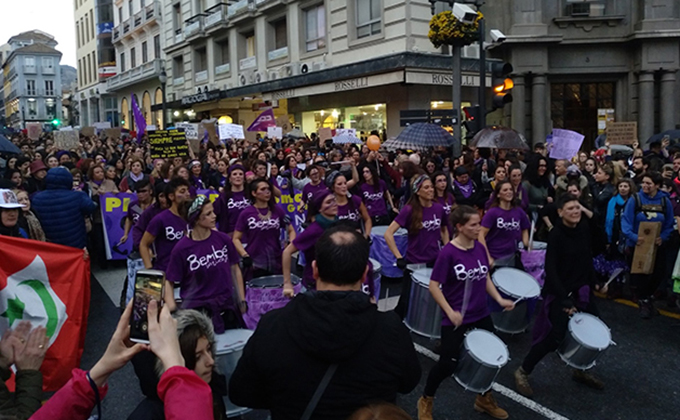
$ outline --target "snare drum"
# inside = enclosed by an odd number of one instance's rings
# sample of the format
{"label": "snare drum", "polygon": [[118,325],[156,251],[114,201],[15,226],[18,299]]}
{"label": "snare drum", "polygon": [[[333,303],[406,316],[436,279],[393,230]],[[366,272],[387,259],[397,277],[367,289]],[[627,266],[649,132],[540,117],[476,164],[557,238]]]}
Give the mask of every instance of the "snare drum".
{"label": "snare drum", "polygon": [[597,317],[590,314],[581,312],[573,315],[570,319],[568,325],[568,332],[558,350],[558,353],[563,361],[568,365],[575,368],[585,370],[594,366],[597,360],[612,343],[610,329]]}
{"label": "snare drum", "polygon": [[[388,226],[374,226],[371,231],[372,244],[370,250],[370,257],[380,263],[383,270],[382,274],[391,278],[402,278],[403,275],[402,270],[396,267],[396,258],[387,245],[384,236]],[[400,228],[395,232],[394,237],[397,247],[402,255],[406,255],[408,244],[408,233],[406,229]]]}
{"label": "snare drum", "polygon": [[501,339],[492,333],[485,330],[477,329],[473,329],[466,334],[463,344],[464,348],[461,353],[454,375],[455,380],[466,389],[478,393],[485,393],[491,388],[500,370],[509,361],[509,354],[506,346]]}
{"label": "snare drum", "polygon": [[[272,275],[253,279],[248,282],[246,292],[247,312],[243,315],[243,319],[247,328],[253,330],[255,329],[262,315],[272,310],[284,307],[291,300],[283,295],[283,275]],[[295,294],[300,293],[301,287],[300,278],[291,273],[291,280],[293,284]]]}
{"label": "snare drum", "polygon": [[[223,333],[215,336],[216,342],[216,355],[215,366],[217,371],[226,376],[227,380],[231,377],[243,352],[243,349],[253,333],[253,331],[242,329],[227,330]],[[251,409],[237,406],[231,402],[228,396],[223,397],[226,408],[226,413],[228,418],[236,417],[251,411]]]}
{"label": "snare drum", "polygon": [[515,334],[520,333],[525,331],[529,325],[530,319],[527,300],[534,299],[540,295],[541,289],[537,281],[529,274],[517,269],[508,267],[504,267],[496,270],[492,276],[492,281],[503,297],[514,301],[521,299],[512,311],[492,311],[491,316],[496,330],[506,333]]}
{"label": "snare drum", "polygon": [[432,268],[420,268],[411,273],[412,284],[408,309],[405,321],[406,326],[413,332],[419,335],[431,338],[440,338],[441,334],[441,324],[442,320],[441,309],[432,296],[429,290],[429,286]]}
{"label": "snare drum", "polygon": [[[369,258],[371,265],[372,276],[373,286],[373,296],[377,302],[380,296],[381,280],[382,267],[380,263],[372,258]],[[366,294],[370,295],[370,290],[368,276],[366,280],[362,285],[362,291]]]}

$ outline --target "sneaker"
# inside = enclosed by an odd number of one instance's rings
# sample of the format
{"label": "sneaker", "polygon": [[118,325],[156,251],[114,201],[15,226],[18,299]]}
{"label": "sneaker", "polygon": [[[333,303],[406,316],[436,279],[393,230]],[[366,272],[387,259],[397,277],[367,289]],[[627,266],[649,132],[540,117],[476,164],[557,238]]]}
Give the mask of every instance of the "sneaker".
{"label": "sneaker", "polygon": [[533,397],[533,391],[529,383],[528,375],[521,366],[514,372],[516,390],[522,395],[526,397]]}
{"label": "sneaker", "polygon": [[586,371],[574,369],[573,372],[572,379],[577,382],[585,385],[593,389],[600,390],[604,390],[604,383],[599,379],[591,374],[587,373]]}
{"label": "sneaker", "polygon": [[474,408],[478,412],[487,414],[494,418],[503,420],[508,418],[509,416],[507,412],[499,407],[498,406],[490,391],[485,393],[477,396],[475,401]]}
{"label": "sneaker", "polygon": [[417,404],[418,420],[433,420],[432,414],[434,397],[421,396]]}
{"label": "sneaker", "polygon": [[649,301],[647,300],[639,300],[640,317],[643,319],[650,319],[652,316],[652,309],[650,308]]}

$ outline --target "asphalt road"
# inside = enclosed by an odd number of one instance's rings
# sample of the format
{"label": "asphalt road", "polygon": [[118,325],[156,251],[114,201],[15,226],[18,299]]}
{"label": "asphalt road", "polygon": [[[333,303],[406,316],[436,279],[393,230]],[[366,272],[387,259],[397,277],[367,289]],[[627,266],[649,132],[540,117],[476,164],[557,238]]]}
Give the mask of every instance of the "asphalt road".
{"label": "asphalt road", "polygon": [[[532,400],[524,399],[514,392],[513,372],[520,364],[531,343],[530,333],[512,336],[499,334],[508,347],[511,359],[499,374],[495,387],[504,393],[494,392],[498,403],[510,413],[511,418],[527,420],[552,419],[586,420],[619,419],[672,420],[680,418],[678,411],[680,396],[680,319],[660,315],[652,320],[641,320],[636,309],[613,301],[598,299],[601,315],[612,331],[613,340],[618,344],[609,348],[592,372],[605,382],[605,391],[594,391],[572,381],[570,369],[555,355],[549,355],[536,368],[530,379],[535,393]],[[81,365],[84,369],[90,368],[104,351],[117,322],[120,313],[111,298],[93,277],[91,306],[85,350]],[[110,377],[110,390],[102,405],[104,418],[115,420],[125,420],[142,398],[132,367],[128,365]],[[452,379],[444,382],[439,390],[435,401],[434,416],[436,420],[457,419],[488,419],[472,410],[475,394],[466,391]],[[433,341],[413,334],[415,346],[423,353],[419,357],[423,370],[423,376],[417,388],[409,394],[398,397],[398,404],[416,419],[416,402],[422,392],[427,374],[435,362],[431,359]],[[265,420],[269,416],[264,412],[253,412],[242,416],[248,420]]]}

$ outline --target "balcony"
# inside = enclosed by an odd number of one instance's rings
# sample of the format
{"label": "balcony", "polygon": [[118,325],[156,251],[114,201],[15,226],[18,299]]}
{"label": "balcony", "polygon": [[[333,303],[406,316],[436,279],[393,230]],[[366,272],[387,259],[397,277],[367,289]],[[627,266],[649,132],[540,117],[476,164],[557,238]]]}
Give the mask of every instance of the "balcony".
{"label": "balcony", "polygon": [[239,70],[245,70],[255,68],[257,67],[257,63],[256,56],[250,56],[252,57],[247,57],[239,60]]}
{"label": "balcony", "polygon": [[123,23],[123,33],[124,35],[129,33],[131,28],[130,21],[130,19],[129,19],[124,22]]}
{"label": "balcony", "polygon": [[26,74],[36,74],[37,72],[37,67],[34,65],[24,65],[23,68],[23,73]]}
{"label": "balcony", "polygon": [[273,61],[285,58],[289,57],[288,56],[288,48],[287,46],[271,51],[268,52],[268,59],[269,61]]}
{"label": "balcony", "polygon": [[218,75],[228,74],[230,71],[230,63],[226,63],[215,67],[215,73],[216,77]]}
{"label": "balcony", "polygon": [[119,26],[113,29],[112,35],[112,39],[114,43],[120,41],[121,32]]}
{"label": "balcony", "polygon": [[196,83],[200,83],[208,81],[208,72],[207,70],[203,70],[195,73],[195,81]]}
{"label": "balcony", "polygon": [[174,43],[177,44],[183,42],[185,38],[184,33],[180,28],[178,31],[177,29],[175,35],[174,39]]}
{"label": "balcony", "polygon": [[140,27],[144,20],[144,12],[141,10],[134,14],[133,19],[133,24],[134,28]]}
{"label": "balcony", "polygon": [[204,19],[204,27],[206,31],[225,25],[227,22],[228,5],[225,3],[219,3],[206,10],[206,15]]}
{"label": "balcony", "polygon": [[136,13],[130,18],[122,22],[112,30],[112,40],[114,43],[119,42],[125,37],[133,33],[148,24],[152,24],[153,23],[158,24],[157,20],[160,15],[160,3],[157,1],[153,1],[152,3],[147,5],[141,10]]}
{"label": "balcony", "polygon": [[227,12],[228,17],[230,17],[235,16],[244,12],[248,10],[249,8],[249,0],[240,0],[228,6],[228,14]]}
{"label": "balcony", "polygon": [[204,14],[199,14],[190,18],[185,21],[184,30],[184,38],[188,40],[193,37],[203,35],[203,22]]}
{"label": "balcony", "polygon": [[54,75],[55,73],[55,69],[54,67],[46,66],[42,66],[41,70],[43,75]]}
{"label": "balcony", "polygon": [[107,90],[111,92],[116,91],[140,82],[157,78],[163,67],[163,60],[159,59],[155,59],[153,60],[109,78],[107,80]]}
{"label": "balcony", "polygon": [[179,87],[181,88],[184,83],[185,82],[184,77],[177,77],[173,79],[173,81],[172,85],[175,86]]}

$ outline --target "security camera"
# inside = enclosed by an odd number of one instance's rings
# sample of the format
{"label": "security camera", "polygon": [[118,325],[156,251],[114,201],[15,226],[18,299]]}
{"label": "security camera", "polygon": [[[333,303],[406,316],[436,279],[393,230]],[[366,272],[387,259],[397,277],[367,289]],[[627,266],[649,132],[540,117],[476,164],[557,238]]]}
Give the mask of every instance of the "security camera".
{"label": "security camera", "polygon": [[491,39],[492,37],[493,42],[497,43],[501,43],[505,41],[507,38],[500,30],[494,29],[490,31]]}
{"label": "security camera", "polygon": [[461,22],[467,24],[473,24],[478,15],[476,11],[467,5],[462,3],[453,3],[453,15]]}

